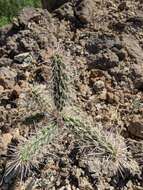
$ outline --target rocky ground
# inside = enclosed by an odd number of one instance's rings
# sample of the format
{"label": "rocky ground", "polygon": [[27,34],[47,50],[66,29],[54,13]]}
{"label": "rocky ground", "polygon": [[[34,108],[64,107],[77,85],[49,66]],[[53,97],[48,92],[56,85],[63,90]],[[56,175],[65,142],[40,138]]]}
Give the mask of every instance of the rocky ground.
{"label": "rocky ground", "polygon": [[[48,189],[45,183],[50,183],[48,180],[48,172],[51,171],[50,181],[57,179],[50,189],[73,190],[77,189],[84,190],[96,189],[103,190],[121,189],[126,190],[139,190],[143,189],[143,170],[142,166],[143,162],[143,31],[143,0],[138,0],[134,1],[128,0],[127,1],[113,0],[106,1],[102,0],[87,0],[79,1],[75,1],[66,3],[51,13],[45,10],[36,10],[31,8],[25,9],[21,12],[18,18],[14,20],[13,24],[0,29],[0,134],[0,177],[2,190],[11,190],[32,189],[33,178],[28,178],[25,183],[20,183],[18,179],[9,178],[7,179],[3,178],[7,157],[7,151],[8,145],[12,142],[17,143],[18,139],[26,136],[34,125],[25,119],[37,109],[35,105],[31,109],[27,105],[29,99],[28,94],[29,89],[28,84],[32,81],[36,84],[48,84],[50,72],[48,64],[50,57],[54,51],[62,52],[68,65],[71,64],[75,71],[76,75],[74,83],[75,93],[75,101],[87,114],[91,116],[96,123],[100,123],[107,128],[117,128],[121,129],[122,135],[127,139],[132,152],[140,167],[140,172],[135,174],[130,174],[123,179],[120,175],[116,181],[107,177],[102,180],[102,184],[98,184],[98,180],[94,174],[95,167],[92,163],[85,167],[79,161],[77,165],[76,149],[67,150],[64,142],[61,152],[62,158],[60,162],[54,163],[51,161],[50,166],[44,165],[34,180],[37,180],[39,185],[34,189]],[[37,117],[37,122],[41,125],[47,121]]]}

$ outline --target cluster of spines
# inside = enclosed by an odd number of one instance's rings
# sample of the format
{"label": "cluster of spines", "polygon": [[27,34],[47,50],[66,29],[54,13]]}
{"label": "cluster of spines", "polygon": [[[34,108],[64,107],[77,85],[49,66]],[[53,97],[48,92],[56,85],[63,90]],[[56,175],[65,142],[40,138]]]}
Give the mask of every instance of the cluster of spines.
{"label": "cluster of spines", "polygon": [[54,123],[50,124],[50,125],[39,130],[39,132],[33,136],[28,138],[28,140],[23,143],[21,141],[18,146],[19,147],[15,147],[11,148],[13,149],[11,156],[12,157],[6,168],[5,176],[9,175],[11,172],[15,172],[17,171],[21,172],[22,177],[29,171],[30,171],[32,165],[36,163],[38,159],[38,157],[43,150],[46,145],[49,145],[54,138],[58,132],[57,133],[57,129],[64,125],[62,119],[59,114],[62,109],[64,108],[67,97],[66,92],[67,94],[67,81],[66,68],[61,56],[60,57],[57,53],[56,55],[52,56],[51,61],[53,76],[52,75],[53,83],[53,97],[50,96],[50,92],[49,94],[44,94],[43,92],[44,88],[37,87],[30,85],[31,92],[32,96],[40,109],[41,112],[44,113],[48,114],[49,117],[50,115],[50,121],[54,121]]}
{"label": "cluster of spines", "polygon": [[90,155],[95,158],[99,159],[99,161],[101,168],[105,170],[105,168],[108,173],[110,169],[115,174],[118,172],[122,175],[125,169],[134,170],[135,172],[138,171],[138,165],[133,159],[127,146],[124,138],[117,132],[107,131],[101,127],[97,126],[93,127],[94,126],[86,126],[83,121],[69,117],[65,117],[67,118],[64,118],[66,124],[74,135],[76,140],[78,140],[79,146],[84,147],[90,149]]}
{"label": "cluster of spines", "polygon": [[52,100],[52,99],[48,93],[47,91],[47,94],[42,93],[44,92],[42,91],[46,89],[39,88],[41,87],[30,86],[31,90],[31,93],[34,100],[40,109],[41,112],[46,113],[50,113],[53,105]]}
{"label": "cluster of spines", "polygon": [[31,171],[31,167],[34,166],[36,169],[38,160],[43,159],[39,157],[45,155],[43,154],[48,152],[48,150],[47,149],[49,144],[52,142],[58,133],[58,124],[54,121],[50,123],[49,124],[49,125],[44,127],[38,131],[38,133],[33,136],[29,137],[29,139],[24,141],[21,141],[17,147],[11,147],[11,151],[13,152],[11,160],[7,165],[6,169],[5,176],[7,176],[12,172],[19,171],[20,174],[21,172],[21,178],[22,178],[27,175],[27,173]]}
{"label": "cluster of spines", "polygon": [[68,89],[67,85],[68,77],[66,71],[66,67],[61,56],[57,54],[55,54],[51,59],[52,63],[53,73],[53,90],[54,102],[56,107],[59,112],[61,112],[63,109],[66,103],[67,97],[67,93]]}
{"label": "cluster of spines", "polygon": [[[67,78],[66,68],[65,64],[61,56],[56,54],[51,57],[53,77],[52,75],[53,89],[53,104],[52,105],[48,102],[49,98],[43,96],[41,90],[32,88],[32,93],[42,112],[51,113],[53,114],[53,110],[56,108],[55,112],[58,113],[53,116],[56,120],[56,124],[47,126],[49,127],[44,128],[38,133],[37,137],[32,137],[26,142],[24,146],[19,145],[16,154],[16,156],[12,162],[8,166],[7,173],[8,173],[19,166],[21,168],[26,168],[35,163],[34,159],[37,160],[38,154],[40,152],[43,150],[44,145],[48,145],[53,139],[57,133],[57,129],[63,125],[65,125],[70,132],[72,132],[79,143],[79,145],[82,145],[86,147],[92,147],[95,151],[94,155],[100,159],[98,160],[106,160],[103,158],[107,158],[110,167],[111,165],[114,171],[121,170],[125,167],[131,168],[127,158],[128,154],[128,150],[126,146],[125,139],[121,137],[121,135],[117,133],[106,133],[104,130],[97,127],[93,127],[88,126],[83,122],[79,119],[75,120],[72,116],[70,117],[65,117],[61,115],[61,111],[63,111],[66,103],[68,90],[67,86],[68,76]],[[104,164],[103,162],[100,164]],[[17,162],[17,166],[16,165]]]}

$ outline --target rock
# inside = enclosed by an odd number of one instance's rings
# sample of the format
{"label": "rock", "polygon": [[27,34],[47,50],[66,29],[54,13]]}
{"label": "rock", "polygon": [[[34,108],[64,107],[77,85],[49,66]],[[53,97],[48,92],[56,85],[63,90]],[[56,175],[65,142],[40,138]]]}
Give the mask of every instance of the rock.
{"label": "rock", "polygon": [[99,95],[99,99],[105,101],[106,101],[107,97],[107,90],[105,88]]}
{"label": "rock", "polygon": [[[31,37],[25,37],[21,39],[20,38],[19,44],[21,48],[28,52],[31,52],[33,50],[38,50],[39,48],[38,44],[39,42],[39,40],[37,39],[35,40],[31,38],[33,37],[29,38]],[[24,35],[26,36],[26,31]],[[42,38],[41,40],[40,42],[43,43],[41,42],[42,40]],[[38,37],[39,39],[39,36]]]}
{"label": "rock", "polygon": [[138,42],[133,36],[128,35],[124,35],[123,40],[124,43],[128,53],[130,56],[130,57],[135,59],[136,61],[136,63],[141,64],[143,64],[143,51]]}
{"label": "rock", "polygon": [[16,86],[9,95],[8,98],[9,96],[10,101],[13,101],[19,98],[19,95],[20,91]]}
{"label": "rock", "polygon": [[125,22],[121,21],[123,22],[119,21],[114,21],[108,26],[110,27],[116,31],[118,31],[122,32],[126,29],[126,25],[127,26]]}
{"label": "rock", "polygon": [[143,91],[143,77],[139,78],[134,81],[135,88],[136,88],[141,91]]}
{"label": "rock", "polygon": [[80,21],[84,24],[86,24],[90,22],[91,22],[91,21],[93,14],[94,6],[94,2],[91,0],[81,0],[83,1],[78,1],[75,7],[75,14]]}
{"label": "rock", "polygon": [[79,89],[83,97],[84,95],[84,97],[87,96],[90,92],[90,90],[88,86],[84,84],[81,84],[79,87]]}
{"label": "rock", "polygon": [[3,57],[1,58],[0,59],[0,67],[5,66],[3,67],[10,66],[12,63],[12,59],[7,58]]}
{"label": "rock", "polygon": [[120,3],[118,7],[119,10],[122,11],[126,9],[127,8],[127,4],[124,0],[124,2]]}
{"label": "rock", "polygon": [[131,16],[128,20],[127,18],[127,22],[131,23],[134,27],[143,27],[143,16],[141,15],[134,15],[136,16]]}
{"label": "rock", "polygon": [[22,64],[22,67],[26,67],[33,62],[33,58],[29,52],[25,53],[22,53],[15,56],[14,59],[16,62]]}
{"label": "rock", "polygon": [[93,89],[95,92],[99,92],[100,93],[105,87],[105,83],[101,80],[97,80],[99,81],[95,81],[93,85]]}
{"label": "rock", "polygon": [[0,94],[3,93],[4,89],[3,86],[0,86]]}
{"label": "rock", "polygon": [[16,55],[19,51],[18,49],[18,45],[15,41],[15,37],[11,36],[13,37],[7,39],[6,47],[8,55],[9,58],[13,59],[14,55]]}
{"label": "rock", "polygon": [[27,25],[28,27],[29,21],[33,20],[31,19],[35,20],[38,20],[40,18],[40,14],[33,8],[29,7],[25,8],[19,13],[21,14],[19,14],[17,19],[15,19],[14,24],[16,27],[20,27],[18,26],[25,28]]}
{"label": "rock", "polygon": [[127,56],[127,54],[125,50],[119,50],[115,48],[112,50],[115,52],[119,59],[119,61],[121,61],[125,60],[125,59]]}
{"label": "rock", "polygon": [[137,137],[143,139],[143,117],[140,115],[134,115],[129,119],[128,126],[128,130],[132,135]]}
{"label": "rock", "polygon": [[63,4],[60,8],[55,10],[54,13],[56,13],[57,17],[61,19],[63,19],[63,18],[67,20],[73,19],[74,17],[74,12],[73,7],[71,2],[66,2],[68,3]]}
{"label": "rock", "polygon": [[15,84],[15,78],[17,74],[14,70],[7,67],[1,67],[0,70],[0,85],[4,87],[5,88],[13,88],[13,87]]}
{"label": "rock", "polygon": [[120,100],[120,98],[116,95],[111,92],[108,92],[107,95],[107,102],[113,104],[113,103],[117,103],[118,104]]}
{"label": "rock", "polygon": [[111,51],[114,47],[115,48],[119,50],[120,50],[124,47],[123,46],[121,42],[118,38],[119,37],[115,37],[115,36],[104,33],[100,35],[91,35],[89,39],[86,44],[86,48],[89,53],[91,54],[95,54],[107,49],[111,49]]}
{"label": "rock", "polygon": [[133,81],[135,88],[137,88],[139,90],[143,91],[143,64],[133,64],[131,68],[132,73],[134,80]]}
{"label": "rock", "polygon": [[[86,50],[88,51],[89,55],[90,62],[94,61],[95,68],[101,69],[104,70],[109,69],[113,67],[118,65],[118,62],[124,60],[126,56],[125,52],[123,49],[123,45],[120,40],[116,37],[112,36],[113,35],[101,34],[103,35],[94,36],[96,35],[91,36],[86,45]],[[95,55],[96,53],[96,57]]]}
{"label": "rock", "polygon": [[35,80],[40,83],[49,83],[50,85],[53,75],[52,77],[52,72],[51,67],[45,65],[43,66],[42,66],[35,71]]}
{"label": "rock", "polygon": [[89,62],[89,67],[103,70],[107,70],[114,67],[118,65],[119,61],[119,59],[117,55],[113,52],[110,50],[105,51],[107,52],[97,54],[96,56],[94,55],[92,55],[88,58],[90,59],[89,61],[90,63]]}
{"label": "rock", "polygon": [[70,0],[57,0],[59,1],[55,0],[47,0],[49,1],[45,0],[42,0],[42,5],[44,9],[46,9],[51,12],[58,8],[65,3],[69,1]]}
{"label": "rock", "polygon": [[[12,139],[12,135],[10,133],[7,133],[3,134],[0,138],[0,150],[6,151],[7,149],[8,144],[10,143]],[[5,151],[5,153],[6,153],[6,152]]]}

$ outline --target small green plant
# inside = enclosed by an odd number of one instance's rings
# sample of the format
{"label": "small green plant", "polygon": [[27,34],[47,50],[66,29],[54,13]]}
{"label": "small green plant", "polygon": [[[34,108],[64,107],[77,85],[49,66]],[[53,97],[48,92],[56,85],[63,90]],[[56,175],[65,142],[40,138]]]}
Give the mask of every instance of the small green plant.
{"label": "small green plant", "polygon": [[31,171],[32,166],[36,167],[37,165],[37,160],[40,160],[40,157],[43,156],[42,151],[44,151],[45,148],[47,148],[47,144],[50,144],[53,139],[53,138],[58,132],[58,124],[56,121],[52,121],[54,122],[49,123],[49,125],[39,130],[38,133],[31,137],[27,140],[20,142],[16,150],[15,151],[12,147],[10,151],[14,151],[14,154],[11,155],[12,157],[11,161],[8,163],[5,175],[7,176],[14,170],[19,173],[21,173],[21,178],[22,178],[27,175],[27,173]]}
{"label": "small green plant", "polygon": [[[109,131],[105,130],[102,126],[94,126],[94,122],[88,120],[88,117],[84,116],[81,119],[80,115],[83,111],[81,109],[75,108],[74,114],[71,113],[73,108],[72,104],[71,107],[66,104],[67,99],[68,87],[68,79],[69,73],[67,73],[67,69],[62,56],[56,53],[51,58],[51,68],[53,72],[52,78],[52,82],[53,92],[51,97],[49,94],[46,96],[43,91],[38,88],[31,87],[31,91],[36,104],[38,104],[42,112],[49,116],[50,120],[49,124],[38,131],[37,135],[28,138],[28,140],[23,143],[19,143],[14,152],[12,156],[12,160],[7,164],[6,171],[6,175],[13,171],[21,171],[22,178],[28,170],[31,170],[31,165],[37,165],[37,167],[40,160],[39,156],[42,151],[42,156],[44,156],[45,147],[47,147],[52,143],[54,143],[54,139],[59,135],[62,129],[66,130],[73,135],[80,148],[87,153],[86,156],[92,155],[92,157],[99,160],[100,166],[108,172],[111,169],[114,174],[118,171],[122,172],[126,168],[132,170],[137,168],[136,162],[134,162],[126,145],[125,139],[117,132]],[[102,174],[102,169],[101,170],[101,176]]]}
{"label": "small green plant", "polygon": [[68,77],[67,77],[65,64],[64,64],[60,55],[57,54],[53,56],[51,60],[52,61],[53,75],[53,90],[54,102],[56,107],[58,111],[62,111],[63,107],[64,108],[67,97],[67,93],[68,89],[67,85]]}
{"label": "small green plant", "polygon": [[[65,120],[66,126],[68,126],[74,135],[78,142],[79,146],[79,147],[83,147],[83,152],[86,152],[86,156],[88,156],[87,152],[90,152],[90,156],[94,157],[96,159],[98,158],[100,162],[100,166],[103,171],[104,169],[104,172],[109,172],[109,170],[113,172],[112,173],[116,174],[118,170],[122,175],[123,171],[127,168],[131,170],[136,171],[138,170],[138,166],[136,162],[133,162],[133,158],[128,150],[125,140],[118,132],[107,131],[101,126],[95,126],[85,125],[83,121],[84,120],[75,119],[70,117],[66,117]],[[87,150],[89,149],[90,151]]]}
{"label": "small green plant", "polygon": [[2,26],[6,24],[10,23],[13,17],[17,16],[18,12],[23,8],[27,6],[38,7],[42,6],[41,5],[41,1],[39,0],[0,0],[0,26]]}

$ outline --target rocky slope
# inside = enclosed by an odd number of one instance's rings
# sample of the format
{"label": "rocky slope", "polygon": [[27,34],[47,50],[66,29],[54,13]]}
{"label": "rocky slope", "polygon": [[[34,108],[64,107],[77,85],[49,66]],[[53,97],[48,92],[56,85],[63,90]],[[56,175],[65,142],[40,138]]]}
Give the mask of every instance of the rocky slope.
{"label": "rocky slope", "polygon": [[[83,189],[97,189],[102,190],[109,189],[121,189],[125,190],[138,189],[143,189],[143,170],[142,166],[143,162],[143,32],[143,0],[132,1],[130,0],[125,1],[113,0],[109,1],[93,0],[85,0],[81,1],[75,0],[76,1],[66,3],[51,13],[45,10],[28,8],[23,10],[17,19],[15,19],[12,25],[0,29],[0,134],[0,178],[3,190],[15,189],[32,189],[33,178],[29,178],[21,185],[17,179],[11,177],[7,178],[3,178],[7,157],[6,158],[8,145],[13,142],[17,143],[20,138],[26,137],[29,132],[33,130],[33,124],[26,120],[29,116],[37,110],[36,104],[29,108],[27,104],[31,104],[28,85],[32,82],[37,85],[47,85],[50,79],[50,73],[49,64],[50,58],[54,51],[61,53],[65,58],[65,64],[72,66],[76,74],[74,81],[75,94],[72,95],[74,100],[82,109],[86,113],[91,116],[96,124],[100,123],[106,128],[116,128],[120,129],[122,134],[127,140],[132,153],[140,167],[139,173],[134,174],[132,173],[128,174],[123,178],[118,176],[116,180],[106,176],[101,180],[103,184],[99,184],[96,174],[94,175],[96,169],[93,163],[89,160],[88,164],[84,164],[77,161],[76,149],[69,150],[64,143],[60,154],[62,159],[56,163],[50,162],[50,166],[48,165],[41,166],[41,171],[37,172],[36,179],[39,185],[34,189],[50,189],[46,184],[52,183],[51,189]],[[40,126],[46,123],[46,119],[36,117],[37,122]],[[48,173],[50,169],[52,175],[49,180]]]}

